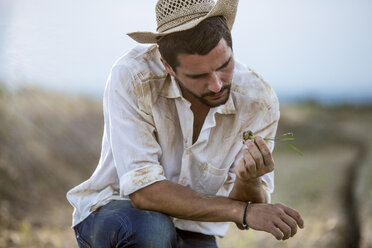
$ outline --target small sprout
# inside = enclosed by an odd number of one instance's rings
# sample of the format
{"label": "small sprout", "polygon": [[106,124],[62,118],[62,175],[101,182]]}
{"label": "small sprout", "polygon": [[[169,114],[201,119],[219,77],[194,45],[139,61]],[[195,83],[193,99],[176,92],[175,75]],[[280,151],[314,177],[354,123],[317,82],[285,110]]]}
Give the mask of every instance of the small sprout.
{"label": "small sprout", "polygon": [[244,143],[244,142],[248,140],[248,139],[252,139],[253,136],[254,138],[252,131],[248,130],[250,131],[244,131],[243,134],[243,145]]}
{"label": "small sprout", "polygon": [[[264,140],[269,141],[273,141],[284,142],[291,141],[295,140],[295,138],[291,138],[289,137],[281,138],[274,137],[270,138],[263,138]],[[243,144],[249,139],[253,140],[257,137],[253,135],[252,131],[248,130],[243,132]],[[296,147],[292,145],[287,143],[288,146],[290,147],[300,155],[302,156],[303,155],[301,151]],[[281,136],[293,136],[293,133],[286,133]]]}

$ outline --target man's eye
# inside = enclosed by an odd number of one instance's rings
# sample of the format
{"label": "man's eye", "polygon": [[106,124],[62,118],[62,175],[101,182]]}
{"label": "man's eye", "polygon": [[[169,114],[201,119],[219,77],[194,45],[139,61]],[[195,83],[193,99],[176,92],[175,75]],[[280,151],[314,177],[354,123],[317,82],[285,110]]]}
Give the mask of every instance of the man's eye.
{"label": "man's eye", "polygon": [[207,76],[205,75],[197,75],[190,77],[193,79],[199,79],[204,78]]}

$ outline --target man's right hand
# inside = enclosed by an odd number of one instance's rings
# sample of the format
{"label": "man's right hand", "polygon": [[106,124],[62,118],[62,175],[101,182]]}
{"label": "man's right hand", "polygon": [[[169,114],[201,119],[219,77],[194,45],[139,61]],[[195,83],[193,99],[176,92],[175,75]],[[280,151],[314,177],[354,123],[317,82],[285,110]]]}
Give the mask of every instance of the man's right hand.
{"label": "man's right hand", "polygon": [[250,228],[271,233],[274,236],[279,240],[285,240],[295,235],[297,231],[297,226],[304,229],[304,222],[301,216],[297,211],[282,204],[271,204],[257,203],[253,203],[249,205],[247,212],[246,222]]}

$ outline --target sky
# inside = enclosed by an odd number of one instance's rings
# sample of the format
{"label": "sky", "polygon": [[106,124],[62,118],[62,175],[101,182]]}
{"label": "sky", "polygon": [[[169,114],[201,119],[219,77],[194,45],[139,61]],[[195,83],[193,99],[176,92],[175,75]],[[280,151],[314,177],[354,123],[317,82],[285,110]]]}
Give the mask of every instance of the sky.
{"label": "sky", "polygon": [[[233,37],[235,58],[261,74],[282,99],[314,98],[323,100],[358,101],[372,100],[372,0],[240,0],[239,7],[232,33]],[[156,27],[154,8],[156,0],[63,0],[0,0],[0,81],[12,88],[23,86],[36,86],[67,93],[88,95],[101,97],[112,64],[121,56],[138,44],[125,35],[133,31],[155,31]]]}

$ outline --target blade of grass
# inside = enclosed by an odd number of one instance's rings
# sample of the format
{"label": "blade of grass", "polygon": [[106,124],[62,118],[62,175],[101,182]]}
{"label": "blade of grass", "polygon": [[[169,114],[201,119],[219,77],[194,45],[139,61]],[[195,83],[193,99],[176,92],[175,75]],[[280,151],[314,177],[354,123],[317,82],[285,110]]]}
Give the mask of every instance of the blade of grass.
{"label": "blade of grass", "polygon": [[296,147],[292,145],[287,143],[287,145],[297,152],[299,155],[303,156],[303,153]]}
{"label": "blade of grass", "polygon": [[292,141],[296,139],[294,138],[264,138],[264,140],[279,141]]}
{"label": "blade of grass", "polygon": [[[294,138],[278,138],[275,137],[271,138],[264,138],[264,140],[275,141],[292,141],[296,139]],[[248,138],[253,140],[254,138],[255,140],[256,136],[249,136]]]}

